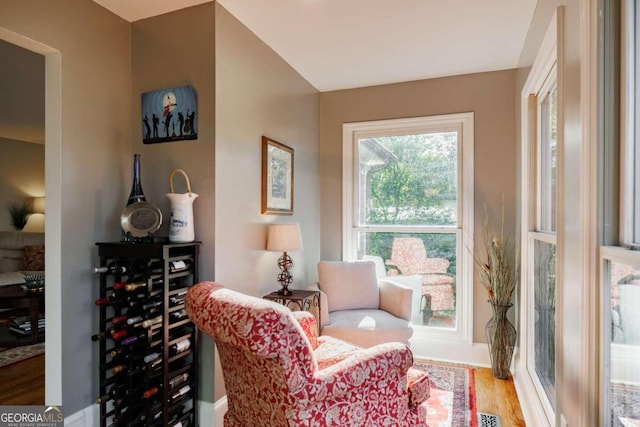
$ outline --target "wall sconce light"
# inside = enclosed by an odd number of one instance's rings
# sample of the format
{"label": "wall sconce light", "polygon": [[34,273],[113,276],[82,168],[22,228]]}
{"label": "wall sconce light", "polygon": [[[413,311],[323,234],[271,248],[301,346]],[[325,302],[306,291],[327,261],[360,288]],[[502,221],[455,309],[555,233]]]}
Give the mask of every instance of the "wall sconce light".
{"label": "wall sconce light", "polygon": [[288,288],[292,281],[292,277],[289,271],[293,265],[293,261],[286,251],[291,251],[303,249],[300,227],[298,223],[293,223],[289,224],[269,224],[267,244],[267,251],[283,252],[283,254],[278,260],[278,266],[281,271],[278,277],[278,282],[282,288],[278,293],[282,295],[290,295],[291,291]]}
{"label": "wall sconce light", "polygon": [[44,214],[45,212],[45,197],[43,196],[41,197],[33,197],[31,200],[31,213],[34,214]]}

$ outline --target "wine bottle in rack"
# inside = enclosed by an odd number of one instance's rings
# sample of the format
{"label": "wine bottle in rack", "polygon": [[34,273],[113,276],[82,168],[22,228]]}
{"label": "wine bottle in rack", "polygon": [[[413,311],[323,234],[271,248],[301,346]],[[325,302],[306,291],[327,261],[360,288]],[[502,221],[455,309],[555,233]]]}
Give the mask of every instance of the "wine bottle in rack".
{"label": "wine bottle in rack", "polygon": [[126,323],[127,319],[127,315],[118,315],[120,316],[115,316],[110,320],[113,325],[120,325]]}
{"label": "wine bottle in rack", "polygon": [[147,288],[147,282],[138,282],[134,283],[129,283],[124,286],[124,290],[128,292],[130,292]]}
{"label": "wine bottle in rack", "polygon": [[162,301],[158,299],[159,300],[152,300],[147,302],[142,305],[142,308],[145,310],[150,310],[152,309],[161,307],[163,304],[163,302]]}
{"label": "wine bottle in rack", "polygon": [[144,363],[148,363],[153,361],[162,356],[160,352],[153,352],[146,355],[145,355],[143,359]]}
{"label": "wine bottle in rack", "polygon": [[189,374],[190,373],[187,372],[180,374],[171,378],[168,383],[170,389],[172,389],[182,384],[186,383],[189,379]]}
{"label": "wine bottle in rack", "polygon": [[191,425],[190,422],[190,418],[187,416],[184,417],[173,424],[170,424],[170,427],[187,427]]}
{"label": "wine bottle in rack", "polygon": [[186,260],[181,260],[171,261],[168,263],[169,267],[169,272],[172,273],[176,273],[178,272],[190,270],[194,262],[190,259],[184,259]]}
{"label": "wine bottle in rack", "polygon": [[119,264],[114,262],[115,263],[110,263],[106,266],[94,267],[92,270],[93,273],[103,273],[117,275],[121,275],[126,274],[128,270],[127,266],[123,264]]}
{"label": "wine bottle in rack", "polygon": [[162,406],[162,402],[156,402],[150,406],[145,416],[145,423],[148,419],[150,421],[145,425],[154,425],[157,423],[159,423],[162,418],[163,412]]}
{"label": "wine bottle in rack", "polygon": [[157,317],[143,321],[141,326],[144,328],[148,328],[152,326],[163,322],[163,316],[161,315],[157,316]]}
{"label": "wine bottle in rack", "polygon": [[169,397],[169,403],[172,404],[178,402],[178,401],[189,393],[191,389],[190,384],[189,386],[188,384],[181,387],[177,390],[173,392],[172,393]]}
{"label": "wine bottle in rack", "polygon": [[179,309],[181,310],[174,311],[169,314],[169,316],[172,322],[177,322],[181,320],[186,319],[188,316],[186,309]]}
{"label": "wine bottle in rack", "polygon": [[105,330],[91,336],[92,341],[98,341],[103,340],[109,338],[111,338],[113,333],[116,332],[116,329],[113,325]]}
{"label": "wine bottle in rack", "polygon": [[147,334],[145,333],[141,333],[134,335],[124,338],[121,342],[122,345],[128,346],[134,344],[134,343],[143,342],[147,340]]}
{"label": "wine bottle in rack", "polygon": [[111,338],[114,340],[118,340],[122,339],[128,335],[128,330],[126,329],[121,329],[111,333]]}
{"label": "wine bottle in rack", "polygon": [[188,290],[184,290],[170,296],[169,300],[171,306],[175,306],[183,304]]}
{"label": "wine bottle in rack", "polygon": [[101,403],[105,402],[109,400],[113,400],[124,397],[127,393],[127,389],[125,385],[113,385],[108,392],[100,396],[96,399],[96,403]]}
{"label": "wine bottle in rack", "polygon": [[190,348],[191,344],[191,340],[188,338],[184,338],[186,339],[181,340],[176,343],[173,344],[169,347],[169,351],[171,355],[176,355],[182,353],[186,351]]}

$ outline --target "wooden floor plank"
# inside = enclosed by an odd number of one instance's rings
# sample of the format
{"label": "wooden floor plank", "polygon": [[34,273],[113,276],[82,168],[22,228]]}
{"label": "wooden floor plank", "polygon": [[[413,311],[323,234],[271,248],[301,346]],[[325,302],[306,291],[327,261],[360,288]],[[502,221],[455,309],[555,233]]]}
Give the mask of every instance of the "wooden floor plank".
{"label": "wooden floor plank", "polygon": [[0,367],[0,405],[44,405],[45,375],[45,355],[40,355],[8,366]]}
{"label": "wooden floor plank", "polygon": [[512,379],[506,380],[501,380],[493,377],[491,369],[487,368],[474,368],[476,395],[476,404],[478,412],[498,415],[501,419],[503,427],[524,427],[525,424],[515,387]]}

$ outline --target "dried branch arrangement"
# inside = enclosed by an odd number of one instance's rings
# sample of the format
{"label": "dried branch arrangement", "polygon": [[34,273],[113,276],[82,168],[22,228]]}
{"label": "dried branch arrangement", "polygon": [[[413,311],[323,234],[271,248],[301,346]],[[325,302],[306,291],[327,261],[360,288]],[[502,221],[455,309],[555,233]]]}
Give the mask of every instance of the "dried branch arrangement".
{"label": "dried branch arrangement", "polygon": [[476,253],[475,259],[480,275],[480,279],[486,290],[491,303],[498,305],[507,305],[511,303],[512,296],[518,281],[519,270],[517,263],[519,261],[518,252],[518,245],[513,242],[510,237],[504,235],[504,201],[503,201],[499,236],[496,236],[491,233],[489,220],[487,210],[485,204],[485,218],[483,230],[483,243],[484,253],[480,254]]}

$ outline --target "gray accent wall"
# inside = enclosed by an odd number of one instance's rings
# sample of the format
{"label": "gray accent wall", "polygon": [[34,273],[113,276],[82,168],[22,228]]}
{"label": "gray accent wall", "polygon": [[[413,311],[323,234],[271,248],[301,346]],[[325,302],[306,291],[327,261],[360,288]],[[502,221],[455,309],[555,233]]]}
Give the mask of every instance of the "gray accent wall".
{"label": "gray accent wall", "polygon": [[[319,92],[305,80],[271,49],[221,6],[216,4],[216,155],[215,170],[216,228],[215,279],[227,287],[255,296],[260,296],[278,289],[277,276],[279,270],[276,264],[281,253],[266,252],[266,233],[268,223],[300,222],[304,249],[289,253],[293,259],[294,288],[304,288],[312,281],[317,280],[316,266],[320,258],[320,203],[318,121]],[[294,212],[291,216],[261,215],[261,140],[263,134],[294,149]],[[215,400],[224,395],[222,376],[218,370],[215,377]]]}
{"label": "gray accent wall", "polygon": [[0,37],[14,39],[45,55],[46,102],[46,138],[52,138],[45,143],[47,212],[47,288],[46,293],[47,309],[46,403],[63,405],[67,416],[90,405],[97,396],[97,346],[89,340],[97,325],[97,311],[92,303],[97,294],[96,280],[89,270],[98,258],[94,242],[120,238],[119,217],[130,186],[131,81],[130,72],[130,24],[90,1],[4,1],[0,3]]}

